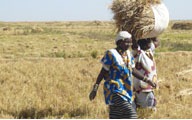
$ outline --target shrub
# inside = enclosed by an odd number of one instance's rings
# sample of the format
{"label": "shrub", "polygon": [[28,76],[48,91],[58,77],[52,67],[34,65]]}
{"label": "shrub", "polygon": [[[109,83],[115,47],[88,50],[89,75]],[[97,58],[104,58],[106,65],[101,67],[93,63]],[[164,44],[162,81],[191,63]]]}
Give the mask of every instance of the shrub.
{"label": "shrub", "polygon": [[95,50],[91,52],[92,59],[93,58],[97,58],[98,54],[98,51]]}

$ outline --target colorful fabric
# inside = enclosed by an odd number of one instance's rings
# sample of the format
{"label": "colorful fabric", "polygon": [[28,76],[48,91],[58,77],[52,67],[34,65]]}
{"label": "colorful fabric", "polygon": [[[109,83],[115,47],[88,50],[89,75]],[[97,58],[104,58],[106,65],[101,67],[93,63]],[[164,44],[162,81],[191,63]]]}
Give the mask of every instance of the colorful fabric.
{"label": "colorful fabric", "polygon": [[131,68],[135,66],[134,63],[134,59],[135,58],[131,57],[130,51],[127,51],[127,54],[124,59],[122,57],[117,51],[116,49],[112,49],[107,51],[106,52],[106,53],[102,59],[101,62],[103,64],[103,68],[108,71],[109,71],[109,78],[103,78],[105,79],[104,86],[104,92],[105,100],[106,104],[110,104],[111,105],[114,103],[112,99],[112,94],[114,93],[118,93],[122,99],[129,102],[130,103],[132,103],[132,95],[133,97],[132,88],[132,74],[131,69],[127,69],[130,68]]}
{"label": "colorful fabric", "polygon": [[[146,76],[151,80],[154,82],[157,82],[157,79],[156,66],[153,54],[154,49],[150,49],[145,51],[140,49],[141,48],[138,48],[137,53],[134,57],[135,57],[136,69],[142,74]],[[148,92],[152,91],[152,87],[148,84],[137,78],[134,78],[134,89],[137,91],[144,92]]]}
{"label": "colorful fabric", "polygon": [[139,107],[146,108],[146,107],[150,108],[154,108],[156,105],[156,100],[153,92],[138,92],[140,93],[136,92],[135,97],[136,98],[135,101],[136,106]]}

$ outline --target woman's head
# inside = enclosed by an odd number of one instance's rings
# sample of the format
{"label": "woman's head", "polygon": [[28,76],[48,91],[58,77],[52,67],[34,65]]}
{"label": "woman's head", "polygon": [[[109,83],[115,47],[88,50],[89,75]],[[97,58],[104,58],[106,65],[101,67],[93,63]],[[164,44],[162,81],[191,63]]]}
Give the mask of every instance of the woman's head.
{"label": "woman's head", "polygon": [[149,38],[145,39],[142,39],[138,40],[138,44],[142,50],[146,50],[150,48],[151,46],[151,39]]}
{"label": "woman's head", "polygon": [[132,46],[132,35],[126,31],[122,31],[120,32],[119,32],[117,36],[115,41],[117,46],[118,47],[122,49],[124,51],[125,51],[130,47]]}

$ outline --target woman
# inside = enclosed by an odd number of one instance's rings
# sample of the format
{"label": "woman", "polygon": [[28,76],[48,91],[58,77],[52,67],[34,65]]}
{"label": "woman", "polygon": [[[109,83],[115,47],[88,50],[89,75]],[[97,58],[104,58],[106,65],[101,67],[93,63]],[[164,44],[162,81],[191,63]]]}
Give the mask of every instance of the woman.
{"label": "woman", "polygon": [[[132,88],[133,87],[132,80],[132,68],[135,68],[134,67],[134,59],[131,55],[130,51],[128,49],[132,46],[132,42],[131,35],[126,31],[120,31],[116,38],[116,43],[117,47],[114,49],[107,50],[104,56],[101,61],[103,65],[101,70],[98,76],[95,84],[89,96],[90,100],[92,100],[95,98],[99,84],[104,77],[105,81],[104,86],[104,91],[105,101],[108,106],[109,104],[109,118],[112,119],[117,119],[121,118],[126,119],[137,118],[136,112],[134,108],[132,106],[132,99],[133,95]],[[135,74],[138,73],[133,69],[134,74],[138,75],[136,76],[138,77],[152,86],[155,87],[155,84],[142,75],[141,74]]]}
{"label": "woman", "polygon": [[[142,74],[147,77],[151,80],[157,84],[157,77],[156,66],[153,54],[154,54],[154,50],[159,44],[157,39],[155,38],[149,38],[147,39],[142,39],[137,41],[138,45],[134,45],[138,47],[137,48],[135,51],[136,53],[134,57],[135,57],[136,69]],[[135,103],[137,107],[148,108],[156,109],[155,108],[156,104],[156,100],[153,92],[153,88],[148,84],[141,81],[137,78],[134,78],[134,90],[136,91],[135,96]]]}

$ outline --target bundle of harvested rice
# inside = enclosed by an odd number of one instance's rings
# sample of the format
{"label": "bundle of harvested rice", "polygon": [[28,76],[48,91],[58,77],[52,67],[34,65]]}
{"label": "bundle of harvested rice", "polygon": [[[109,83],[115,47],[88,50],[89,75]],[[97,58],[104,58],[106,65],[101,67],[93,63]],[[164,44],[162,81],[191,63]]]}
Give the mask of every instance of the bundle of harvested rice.
{"label": "bundle of harvested rice", "polygon": [[114,18],[118,31],[125,30],[129,32],[134,36],[136,40],[144,38],[155,37],[163,32],[164,30],[168,25],[169,20],[169,16],[168,11],[164,5],[161,1],[162,0],[113,0],[113,2],[111,8],[111,9],[114,14]]}

